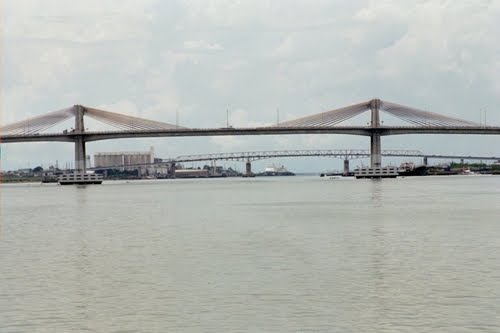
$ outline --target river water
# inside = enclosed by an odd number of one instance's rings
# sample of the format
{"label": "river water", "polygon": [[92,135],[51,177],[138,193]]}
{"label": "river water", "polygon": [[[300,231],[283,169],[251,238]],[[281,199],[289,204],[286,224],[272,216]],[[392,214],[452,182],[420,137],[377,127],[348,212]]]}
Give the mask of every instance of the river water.
{"label": "river water", "polygon": [[111,182],[85,187],[29,184],[1,185],[0,287],[0,332],[391,332],[500,332],[500,177],[491,176],[408,177],[381,181],[361,180],[332,180],[315,177],[278,177],[274,178]]}

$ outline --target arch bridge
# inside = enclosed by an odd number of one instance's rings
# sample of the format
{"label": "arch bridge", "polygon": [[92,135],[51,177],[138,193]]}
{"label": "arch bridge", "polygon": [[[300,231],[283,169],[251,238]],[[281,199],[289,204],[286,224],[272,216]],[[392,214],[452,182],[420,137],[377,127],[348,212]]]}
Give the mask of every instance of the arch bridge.
{"label": "arch bridge", "polygon": [[[252,174],[251,167],[251,162],[260,160],[283,157],[328,157],[344,159],[344,173],[349,173],[349,160],[370,157],[370,151],[359,149],[320,149],[318,150],[287,150],[237,152],[184,155],[165,159],[152,163],[148,163],[106,166],[89,168],[89,170],[97,170],[129,168],[149,166],[168,165],[174,165],[177,163],[183,163],[209,161],[213,162],[220,161],[235,161],[246,162],[246,175]],[[418,150],[382,150],[381,155],[387,157],[418,157],[423,159],[423,164],[427,165],[429,159],[449,159],[460,160],[462,164],[466,160],[486,160],[500,161],[500,157],[488,156],[443,155],[435,154],[425,154]]]}

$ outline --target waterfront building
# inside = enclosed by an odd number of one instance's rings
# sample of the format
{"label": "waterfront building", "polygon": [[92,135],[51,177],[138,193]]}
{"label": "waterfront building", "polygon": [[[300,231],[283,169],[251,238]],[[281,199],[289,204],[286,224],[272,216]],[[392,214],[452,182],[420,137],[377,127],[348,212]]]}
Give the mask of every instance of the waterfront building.
{"label": "waterfront building", "polygon": [[141,165],[153,163],[154,159],[154,150],[152,146],[149,151],[137,152],[101,152],[94,154],[94,166],[100,168],[105,167],[109,167],[111,168],[119,166],[122,171],[126,169],[129,170],[134,169],[138,169],[141,175],[147,173],[148,166],[136,166]]}

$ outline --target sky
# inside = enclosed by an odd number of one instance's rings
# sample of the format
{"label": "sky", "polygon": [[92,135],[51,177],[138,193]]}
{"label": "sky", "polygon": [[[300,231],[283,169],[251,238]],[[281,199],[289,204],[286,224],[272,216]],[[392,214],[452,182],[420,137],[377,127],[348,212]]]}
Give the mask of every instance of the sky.
{"label": "sky", "polygon": [[[85,1],[47,0],[5,0],[0,3],[1,61],[1,125],[78,104],[189,127],[224,127],[228,117],[231,126],[256,126],[275,123],[279,109],[280,120],[292,119],[376,98],[477,122],[500,125],[500,42],[500,1],[403,1],[247,0],[185,0],[89,0]],[[300,135],[285,136],[123,139],[87,143],[87,154],[114,151],[145,151],[154,146],[156,156],[166,158],[189,154],[262,150],[305,149],[369,149],[369,138],[344,135]],[[428,154],[500,155],[497,136],[431,135],[406,135],[382,138],[382,148],[420,150]],[[2,170],[58,164],[64,166],[73,161],[74,144],[49,142],[1,144]],[[342,169],[342,161],[328,158],[298,158],[263,161],[255,164],[256,172],[270,164],[283,164],[295,172]],[[229,162],[223,165],[244,169],[243,163]]]}

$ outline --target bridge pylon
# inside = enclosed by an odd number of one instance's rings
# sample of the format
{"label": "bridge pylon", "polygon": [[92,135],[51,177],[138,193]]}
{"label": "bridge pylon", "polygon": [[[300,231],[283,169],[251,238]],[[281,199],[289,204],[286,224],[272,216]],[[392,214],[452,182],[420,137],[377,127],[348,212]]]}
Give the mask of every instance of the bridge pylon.
{"label": "bridge pylon", "polygon": [[75,105],[74,107],[75,121],[75,125],[74,130],[76,135],[75,138],[75,170],[79,172],[86,172],[86,150],[85,141],[83,135],[77,135],[79,134],[83,134],[85,130],[84,123],[84,116],[85,110],[83,106],[79,105]]}
{"label": "bridge pylon", "polygon": [[372,128],[370,149],[371,155],[370,160],[371,158],[371,168],[381,167],[381,138],[380,134],[377,129],[380,127],[380,114],[379,112],[381,104],[381,99],[374,99],[369,102],[369,107],[371,111],[371,128]]}

